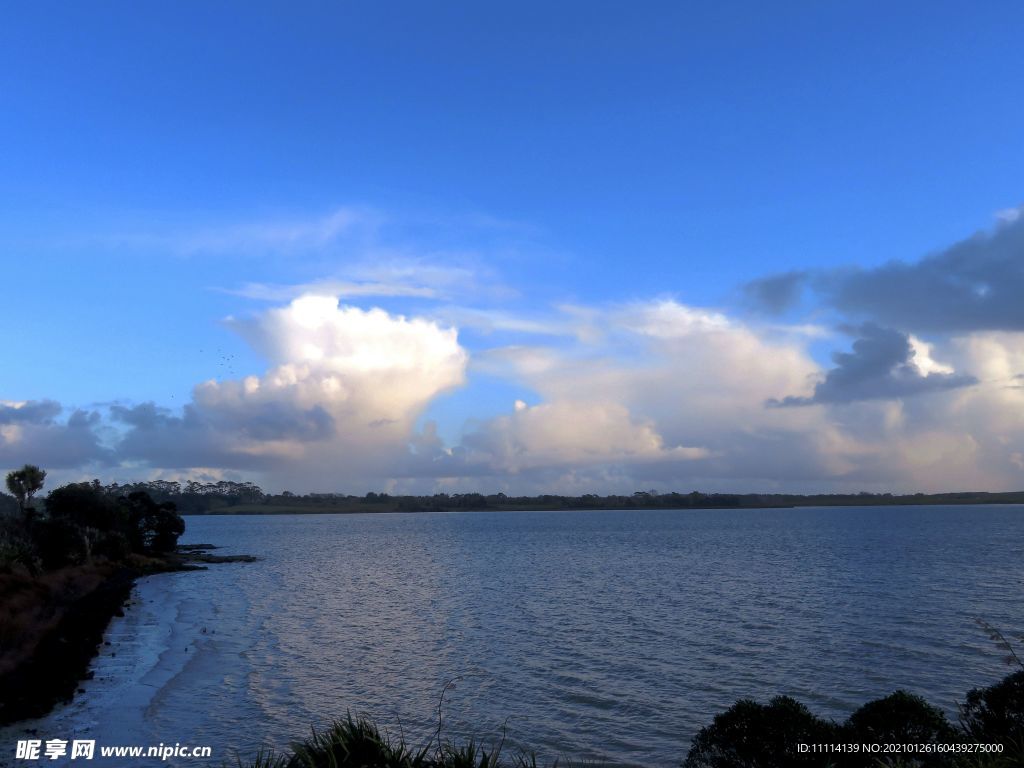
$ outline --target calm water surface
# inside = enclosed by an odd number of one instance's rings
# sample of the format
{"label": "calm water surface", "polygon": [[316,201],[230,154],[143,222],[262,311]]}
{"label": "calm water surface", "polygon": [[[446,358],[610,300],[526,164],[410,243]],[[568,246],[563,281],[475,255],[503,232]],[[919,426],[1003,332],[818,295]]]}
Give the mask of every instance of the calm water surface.
{"label": "calm water surface", "polygon": [[137,605],[113,632],[131,647],[97,662],[97,675],[60,725],[111,731],[110,717],[126,721],[123,741],[211,744],[218,763],[270,743],[281,746],[348,710],[367,714],[418,742],[432,731],[439,694],[448,679],[459,678],[445,698],[445,728],[452,735],[498,739],[506,722],[510,741],[552,757],[562,754],[632,765],[677,765],[695,732],[738,698],[791,694],[822,715],[844,717],[861,703],[903,687],[951,711],[969,688],[994,682],[1007,673],[999,653],[972,620],[978,615],[1009,632],[1024,632],[1022,547],[1024,507],[940,507],[765,510],[406,514],[254,517],[190,517],[184,542],[209,542],[264,558],[260,563],[217,566],[207,572],[158,576],[140,582]]}

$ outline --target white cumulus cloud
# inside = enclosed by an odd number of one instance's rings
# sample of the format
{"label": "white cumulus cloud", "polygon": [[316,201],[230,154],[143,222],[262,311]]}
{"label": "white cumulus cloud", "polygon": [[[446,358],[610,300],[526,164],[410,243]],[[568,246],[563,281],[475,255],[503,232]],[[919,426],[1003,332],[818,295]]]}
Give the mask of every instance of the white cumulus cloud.
{"label": "white cumulus cloud", "polygon": [[142,459],[157,467],[221,466],[255,469],[317,489],[364,472],[383,472],[404,454],[416,419],[433,397],[464,382],[467,357],[454,329],[442,327],[433,321],[340,305],[336,297],[308,295],[249,319],[229,321],[266,358],[270,366],[265,373],[229,381],[208,381],[195,386],[192,400],[180,417],[149,406],[115,409],[115,415],[132,428],[120,446],[125,458]]}

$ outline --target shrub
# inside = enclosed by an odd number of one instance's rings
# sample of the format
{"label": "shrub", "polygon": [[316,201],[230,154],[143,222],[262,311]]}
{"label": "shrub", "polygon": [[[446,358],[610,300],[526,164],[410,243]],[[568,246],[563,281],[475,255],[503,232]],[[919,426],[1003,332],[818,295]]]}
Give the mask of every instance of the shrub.
{"label": "shrub", "polygon": [[[314,732],[301,743],[293,744],[290,755],[262,750],[247,768],[539,768],[534,753],[516,751],[508,762],[502,759],[503,740],[489,749],[472,739],[462,744],[441,740],[440,723],[433,739],[418,750],[411,749],[402,738],[396,739],[364,717],[354,718],[349,714],[344,721],[336,721],[327,731]],[[586,765],[597,768],[596,764],[577,763],[555,760],[550,768],[582,768]],[[244,764],[239,760],[239,768]]]}
{"label": "shrub", "polygon": [[81,564],[87,560],[89,554],[87,540],[81,528],[63,517],[54,519],[33,521],[32,531],[35,547],[44,569],[51,570],[69,565]]}
{"label": "shrub", "polygon": [[[904,691],[897,691],[889,696],[865,704],[850,716],[844,727],[844,740],[853,743],[873,743],[877,744],[896,743],[935,744],[956,742],[958,734],[942,712],[929,704],[922,698]],[[946,754],[917,755],[912,765],[931,766],[949,765],[950,760]],[[859,765],[864,762],[862,757],[839,761],[851,765]]]}
{"label": "shrub", "polygon": [[376,768],[418,768],[425,765],[425,752],[414,753],[400,740],[396,742],[369,720],[348,715],[345,720],[336,722],[326,731],[316,732],[305,742],[294,746],[294,754],[288,765],[297,768],[359,768],[372,766]]}
{"label": "shrub", "polygon": [[5,516],[15,516],[19,511],[19,507],[17,499],[14,497],[5,493],[0,492],[0,517]]}
{"label": "shrub", "polygon": [[66,520],[79,526],[93,528],[103,532],[120,526],[121,520],[120,511],[112,499],[103,492],[102,488],[84,482],[66,485],[51,491],[46,500],[46,511],[51,518]]}
{"label": "shrub", "polygon": [[960,707],[960,719],[964,730],[978,742],[1003,742],[1008,748],[1011,744],[1024,745],[1024,669],[1008,676],[998,683],[986,688],[971,690],[967,695],[965,703]]}
{"label": "shrub", "polygon": [[156,503],[146,492],[132,492],[128,497],[120,497],[118,501],[121,507],[123,516],[128,522],[128,537],[134,551],[146,551],[160,553],[172,551],[176,546],[178,538],[185,530],[185,522],[178,513],[173,502]]}
{"label": "shrub", "polygon": [[0,573],[11,573],[15,567],[21,566],[31,575],[36,575],[39,570],[40,564],[34,543],[27,537],[13,535],[5,531],[0,531]]}
{"label": "shrub", "polygon": [[121,561],[127,558],[132,551],[128,537],[120,531],[109,531],[98,536],[92,547],[92,553],[97,556],[106,558],[113,561]]}
{"label": "shrub", "polygon": [[493,748],[489,751],[477,742],[471,740],[461,745],[448,743],[443,746],[438,756],[437,763],[444,768],[502,768],[499,760],[501,749],[500,745]]}
{"label": "shrub", "polygon": [[921,697],[902,691],[897,691],[888,696],[865,704],[852,714],[846,723],[847,735],[853,741],[882,743],[889,742],[912,743],[947,743],[956,737],[956,730],[948,721],[943,712],[929,704]]}
{"label": "shrub", "polygon": [[789,697],[781,696],[772,699],[767,706],[751,700],[741,700],[723,713],[717,715],[711,725],[702,729],[695,738],[683,764],[683,768],[796,768],[802,766],[821,766],[823,762],[821,754],[798,754],[796,745],[838,741],[839,728],[833,723],[816,717],[803,705]]}

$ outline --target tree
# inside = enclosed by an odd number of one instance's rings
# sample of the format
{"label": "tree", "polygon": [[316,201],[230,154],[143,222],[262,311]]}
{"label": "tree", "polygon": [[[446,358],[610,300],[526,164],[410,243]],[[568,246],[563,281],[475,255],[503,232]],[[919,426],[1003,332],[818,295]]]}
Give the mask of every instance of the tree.
{"label": "tree", "polygon": [[6,483],[8,490],[16,497],[21,515],[27,515],[27,510],[32,510],[32,499],[35,493],[42,489],[47,472],[34,465],[25,464],[21,469],[9,472],[6,477]]}
{"label": "tree", "polygon": [[960,721],[965,731],[975,740],[989,742],[1002,742],[1024,752],[1024,669],[1010,675],[1000,682],[987,688],[971,690],[967,695],[965,703],[960,706]]}
{"label": "tree", "polygon": [[[958,740],[958,733],[948,721],[942,711],[927,703],[923,698],[901,690],[884,698],[869,702],[853,713],[846,722],[843,740],[849,743],[870,744],[914,743],[921,744],[950,744]],[[944,766],[949,764],[946,753],[936,751],[935,753],[920,755],[914,764],[924,766]]]}
{"label": "tree", "polygon": [[797,744],[821,743],[839,740],[839,725],[816,717],[796,699],[785,696],[777,696],[764,705],[749,698],[742,698],[715,719],[711,725],[701,729],[693,739],[682,768],[798,768],[821,768],[821,755],[797,753]]}
{"label": "tree", "polygon": [[175,547],[179,536],[184,532],[185,523],[176,510],[176,505],[172,502],[156,503],[146,492],[136,491],[118,500],[129,526],[129,540],[133,550],[160,553],[171,552]]}
{"label": "tree", "polygon": [[797,768],[820,768],[822,755],[797,753],[797,744],[825,743],[838,741],[838,728],[834,723],[817,718],[803,705],[790,697],[780,696],[772,699],[766,706],[749,699],[740,700],[729,709],[715,717],[712,725],[702,729],[693,740],[682,768]]}
{"label": "tree", "polygon": [[115,501],[106,494],[101,486],[83,482],[69,484],[50,491],[46,500],[46,510],[50,517],[64,519],[78,526],[92,528],[104,532],[120,526],[120,511]]}

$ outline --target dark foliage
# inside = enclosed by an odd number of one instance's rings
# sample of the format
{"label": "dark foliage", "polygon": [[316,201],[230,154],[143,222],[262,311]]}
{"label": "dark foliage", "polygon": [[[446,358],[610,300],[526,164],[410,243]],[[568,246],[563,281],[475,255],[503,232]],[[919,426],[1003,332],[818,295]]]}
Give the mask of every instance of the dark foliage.
{"label": "dark foliage", "polygon": [[[847,742],[859,744],[871,743],[876,744],[943,744],[957,741],[959,734],[941,711],[927,703],[923,698],[903,691],[897,691],[889,696],[865,704],[850,716],[844,726],[844,738]],[[921,766],[943,766],[949,763],[947,755],[942,754],[916,756]],[[864,760],[855,756],[841,762],[851,765],[860,765]]]}
{"label": "dark foliage", "polygon": [[353,719],[350,714],[345,720],[337,722],[327,731],[316,733],[304,743],[296,746],[294,756],[287,765],[306,768],[332,768],[344,766],[378,766],[382,768],[417,768],[424,765],[425,753],[414,753],[400,740],[395,742],[370,721],[363,719]]}
{"label": "dark foliage", "polygon": [[957,736],[956,730],[949,722],[942,711],[929,704],[921,697],[902,691],[897,691],[888,696],[865,704],[852,714],[846,723],[846,731],[851,741],[883,743],[887,742],[916,743],[948,743]]}
{"label": "dark foliage", "polygon": [[1008,676],[1000,682],[989,687],[970,691],[960,709],[960,717],[963,728],[972,738],[980,742],[1000,742],[1024,747],[1024,669]]}
{"label": "dark foliage", "polygon": [[85,562],[89,555],[89,544],[83,529],[69,520],[62,518],[52,518],[33,521],[30,527],[31,537],[43,569],[52,570],[69,565],[77,565]]}
{"label": "dark foliage", "polygon": [[[487,747],[472,739],[466,742],[441,741],[440,729],[427,744],[418,749],[409,746],[402,737],[396,737],[379,728],[370,720],[349,716],[344,720],[338,721],[325,731],[314,731],[311,736],[293,746],[290,755],[264,751],[248,764],[248,768],[538,768],[536,755],[519,750],[504,755],[504,740]],[[598,764],[587,764],[555,759],[549,768],[599,768]],[[239,758],[239,768],[244,765]]]}
{"label": "dark foliage", "polygon": [[50,492],[46,499],[46,510],[51,519],[61,519],[82,527],[89,527],[104,532],[120,527],[123,523],[123,517],[115,500],[109,497],[99,485],[86,483],[73,483],[56,489]]}
{"label": "dark foliage", "polygon": [[41,565],[36,550],[36,546],[29,529],[29,525],[18,511],[16,504],[12,514],[0,514],[0,573],[10,573],[14,567],[21,567],[32,575],[37,575]]}
{"label": "dark foliage", "polygon": [[147,493],[157,503],[172,502],[181,514],[199,514],[217,511],[228,507],[263,502],[265,495],[262,490],[252,482],[220,481],[216,483],[202,483],[191,481],[184,484],[174,481],[156,480],[120,485],[115,483],[104,487],[104,491],[111,497],[127,497],[136,492]]}
{"label": "dark foliage", "polygon": [[0,517],[13,515],[17,513],[19,509],[18,501],[15,497],[5,493],[0,492]]}
{"label": "dark foliage", "polygon": [[[801,704],[785,696],[772,699],[768,706],[744,699],[717,717],[695,737],[682,768],[779,768],[794,767],[877,768],[888,764],[922,768],[941,768],[949,765],[970,768],[1024,765],[1024,669],[988,688],[972,690],[961,708],[961,728],[952,725],[943,713],[920,697],[901,691],[868,703],[853,713],[842,726],[815,717]],[[865,751],[828,755],[796,752],[796,744],[950,744],[960,742],[1002,744],[1004,752],[966,760],[952,752],[924,753],[888,763]]]}
{"label": "dark foliage", "polygon": [[3,515],[0,519],[0,571],[9,572],[19,567],[31,574],[84,563],[96,556],[115,561],[125,560],[131,553],[163,554],[174,550],[186,526],[172,501],[156,502],[145,491],[134,491],[126,495],[115,495],[110,489],[95,481],[91,483],[73,483],[53,490],[46,498],[44,515]]}
{"label": "dark foliage", "polygon": [[6,476],[6,486],[17,502],[20,512],[27,514],[34,511],[32,503],[34,494],[43,488],[47,472],[34,465],[26,464],[20,469],[11,471]]}
{"label": "dark foliage", "polygon": [[163,553],[171,551],[175,548],[178,538],[184,531],[185,525],[173,502],[156,503],[146,492],[137,491],[118,500],[128,525],[127,538],[133,550],[157,553]]}
{"label": "dark foliage", "polygon": [[110,619],[128,599],[134,582],[126,568],[117,571],[96,588],[70,604],[54,629],[46,634],[28,661],[0,675],[0,726],[28,718],[40,717],[50,711],[56,701],[70,700],[101,643]]}
{"label": "dark foliage", "polygon": [[790,697],[780,696],[763,705],[751,700],[741,700],[715,718],[711,725],[702,729],[694,739],[690,750],[683,764],[684,768],[796,768],[822,765],[822,755],[798,754],[796,745],[839,741],[839,729],[834,723],[817,718],[803,705]]}
{"label": "dark foliage", "polygon": [[131,543],[125,533],[121,531],[111,531],[99,538],[92,548],[92,555],[101,557],[114,561],[121,561],[128,557],[132,551]]}
{"label": "dark foliage", "polygon": [[173,502],[166,501],[158,503],[145,491],[133,491],[125,495],[114,495],[109,488],[95,482],[70,484],[51,491],[46,501],[47,512],[52,521],[60,520],[92,531],[97,542],[95,550],[109,557],[130,552],[164,553],[174,550],[178,538],[184,531],[185,525]]}

